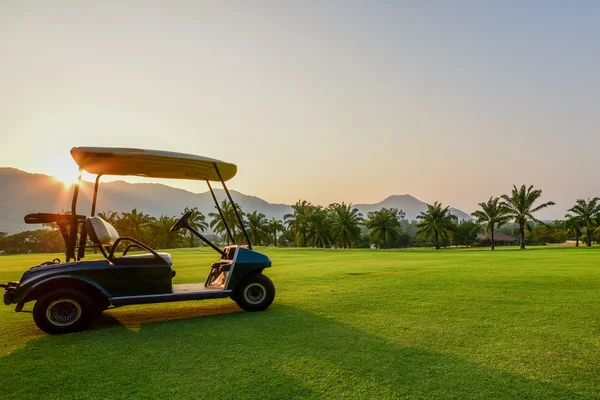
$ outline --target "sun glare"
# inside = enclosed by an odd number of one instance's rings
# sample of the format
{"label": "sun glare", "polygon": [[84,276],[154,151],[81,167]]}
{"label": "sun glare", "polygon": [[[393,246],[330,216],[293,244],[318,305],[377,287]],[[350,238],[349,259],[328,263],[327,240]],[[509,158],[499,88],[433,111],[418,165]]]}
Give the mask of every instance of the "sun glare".
{"label": "sun glare", "polygon": [[62,183],[65,187],[69,187],[77,181],[77,176],[78,170],[76,164],[71,160],[67,160],[70,162],[58,163],[53,163],[53,165],[48,168],[48,174],[52,176],[56,180]]}
{"label": "sun glare", "polygon": [[69,187],[76,182],[76,178],[74,178],[63,176],[54,175],[53,177],[56,181],[60,182],[67,188]]}

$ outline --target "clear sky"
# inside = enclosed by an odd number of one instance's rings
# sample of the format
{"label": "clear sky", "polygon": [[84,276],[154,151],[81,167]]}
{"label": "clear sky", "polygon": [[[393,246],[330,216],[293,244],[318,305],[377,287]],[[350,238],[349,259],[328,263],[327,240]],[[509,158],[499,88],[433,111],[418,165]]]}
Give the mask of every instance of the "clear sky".
{"label": "clear sky", "polygon": [[[554,200],[558,204],[540,217],[559,219],[578,197],[600,196],[600,1],[383,1],[379,2],[289,1],[138,1],[0,1],[0,165],[64,176],[76,171],[68,152],[75,145],[142,147],[194,153],[235,162],[240,170],[230,187],[275,202],[291,203],[301,198],[323,205],[333,202],[376,202],[392,194],[410,194],[427,202],[440,201],[470,212],[490,196],[507,193],[513,184],[532,184],[544,190],[543,200]],[[173,180],[169,184],[198,192],[206,189],[200,184]]]}

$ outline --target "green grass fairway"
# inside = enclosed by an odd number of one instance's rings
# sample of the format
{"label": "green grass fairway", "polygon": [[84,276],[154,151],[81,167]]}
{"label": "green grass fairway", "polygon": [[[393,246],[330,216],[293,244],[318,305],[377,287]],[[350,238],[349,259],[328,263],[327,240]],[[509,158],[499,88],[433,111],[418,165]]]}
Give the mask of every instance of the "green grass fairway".
{"label": "green grass fairway", "polygon": [[[37,329],[30,314],[13,312],[14,306],[0,308],[0,398],[15,399],[121,399],[144,398],[237,399],[341,398],[408,399],[569,399],[600,398],[600,248],[539,248],[530,250],[502,249],[492,252],[486,249],[452,250],[361,250],[263,249],[272,259],[274,267],[266,271],[278,288],[275,302],[265,313],[243,313],[230,299],[124,307],[106,311],[88,332],[50,337]],[[172,250],[177,283],[202,282],[217,254],[207,249]],[[51,259],[53,255],[0,256],[0,281],[19,279],[22,271],[40,261]]]}

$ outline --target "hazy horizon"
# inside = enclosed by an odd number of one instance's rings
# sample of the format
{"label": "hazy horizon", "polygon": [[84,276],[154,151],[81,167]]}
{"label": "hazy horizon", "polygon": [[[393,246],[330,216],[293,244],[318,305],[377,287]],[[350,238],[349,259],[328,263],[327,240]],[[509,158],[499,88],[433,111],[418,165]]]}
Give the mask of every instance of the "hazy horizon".
{"label": "hazy horizon", "polygon": [[[178,180],[162,179],[153,179],[141,177],[111,176],[103,176],[100,184],[112,182],[123,182],[129,184],[155,184],[167,186],[176,189],[184,190],[194,194],[201,194],[208,193],[209,189],[203,181],[197,182],[187,181],[195,186],[200,186],[199,190],[194,190],[187,187],[174,186],[172,183],[178,182]],[[364,203],[342,200],[347,203],[358,204],[372,204],[381,202],[393,196],[409,196],[421,201],[428,202],[409,193],[392,193],[382,198],[371,203]],[[272,204],[293,205],[296,201],[285,203],[280,203],[271,201],[263,196],[257,194],[246,192],[242,192],[231,187],[228,181],[227,186],[230,191],[239,192],[248,196],[258,197]],[[25,173],[34,174],[42,174],[57,179],[60,183],[61,180],[51,175],[41,172],[35,172],[22,170],[14,167],[0,166],[0,169],[5,168],[12,168]],[[92,185],[95,181],[95,177],[84,172],[84,175],[81,181]],[[222,189],[221,183],[213,183],[213,189],[217,191]],[[65,185],[65,191],[72,192],[73,184]],[[332,203],[313,203],[319,205],[326,207]],[[300,196],[297,200],[308,200]],[[452,204],[443,204],[455,208]],[[468,213],[470,213],[466,210],[459,210]],[[434,200],[428,203],[433,204]]]}
{"label": "hazy horizon", "polygon": [[[188,187],[182,187],[171,185],[179,180],[163,179],[152,179],[141,177],[111,176],[103,176],[101,182],[100,193],[102,190],[102,184],[115,182],[135,185],[138,184],[163,185],[174,189],[186,191],[193,194],[205,194],[210,192],[205,183],[201,181],[191,182],[196,186],[200,186],[199,190],[193,190]],[[393,197],[402,197],[407,196],[430,205],[439,200],[433,200],[423,199],[409,193],[391,193],[385,197],[369,202],[361,202],[342,200],[347,204],[351,204],[357,206],[367,206],[382,203]],[[247,196],[256,197],[272,205],[285,205],[289,206],[293,205],[296,201],[285,203],[272,201],[268,198],[251,192],[243,192],[237,189],[230,188],[230,181],[227,185],[231,192],[237,192]],[[48,176],[50,178],[56,178],[57,183],[61,183],[62,180],[44,173],[27,171],[10,167],[0,166],[0,170],[4,168],[15,169],[18,171],[30,174],[40,174]],[[451,208],[470,215],[476,209],[470,210],[462,209],[452,204],[446,203],[442,201],[443,206],[448,206]],[[93,185],[96,177],[83,172],[82,182]],[[67,196],[69,203],[73,190],[73,184],[64,184],[64,195]],[[214,183],[212,188],[216,191],[222,191],[222,186],[218,183]],[[312,203],[325,207],[329,206],[332,203]],[[547,220],[560,220],[565,218],[550,218]],[[300,197],[296,200],[308,200],[304,197]],[[195,204],[189,204],[191,208]],[[243,210],[247,212],[253,210]],[[237,201],[234,195],[234,201]]]}
{"label": "hazy horizon", "polygon": [[[142,147],[199,154],[234,162],[240,169],[229,188],[277,203],[290,204],[301,198],[323,206],[333,202],[374,203],[394,194],[408,194],[430,203],[436,200],[467,212],[475,211],[478,202],[509,192],[513,185],[532,184],[544,191],[541,201],[553,200],[558,204],[539,213],[541,219],[561,219],[576,199],[600,196],[600,183],[597,178],[600,118],[600,53],[598,49],[600,2],[527,2],[399,2],[376,4],[350,1],[315,3],[266,1],[221,3],[176,1],[161,5],[124,1],[117,5],[68,1],[57,3],[0,1],[0,127],[5,145],[0,149],[0,165],[67,178],[76,176],[76,167],[68,152],[72,146]],[[195,192],[205,191],[202,182],[170,181],[166,184]]]}

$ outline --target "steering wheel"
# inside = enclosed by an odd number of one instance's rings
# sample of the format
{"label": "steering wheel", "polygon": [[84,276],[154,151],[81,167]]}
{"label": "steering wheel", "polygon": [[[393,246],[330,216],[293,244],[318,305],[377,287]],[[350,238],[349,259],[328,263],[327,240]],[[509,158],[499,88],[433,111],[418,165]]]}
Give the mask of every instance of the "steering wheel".
{"label": "steering wheel", "polygon": [[178,231],[178,230],[187,225],[187,222],[192,213],[191,209],[190,211],[187,212],[172,226],[169,231],[172,232]]}

